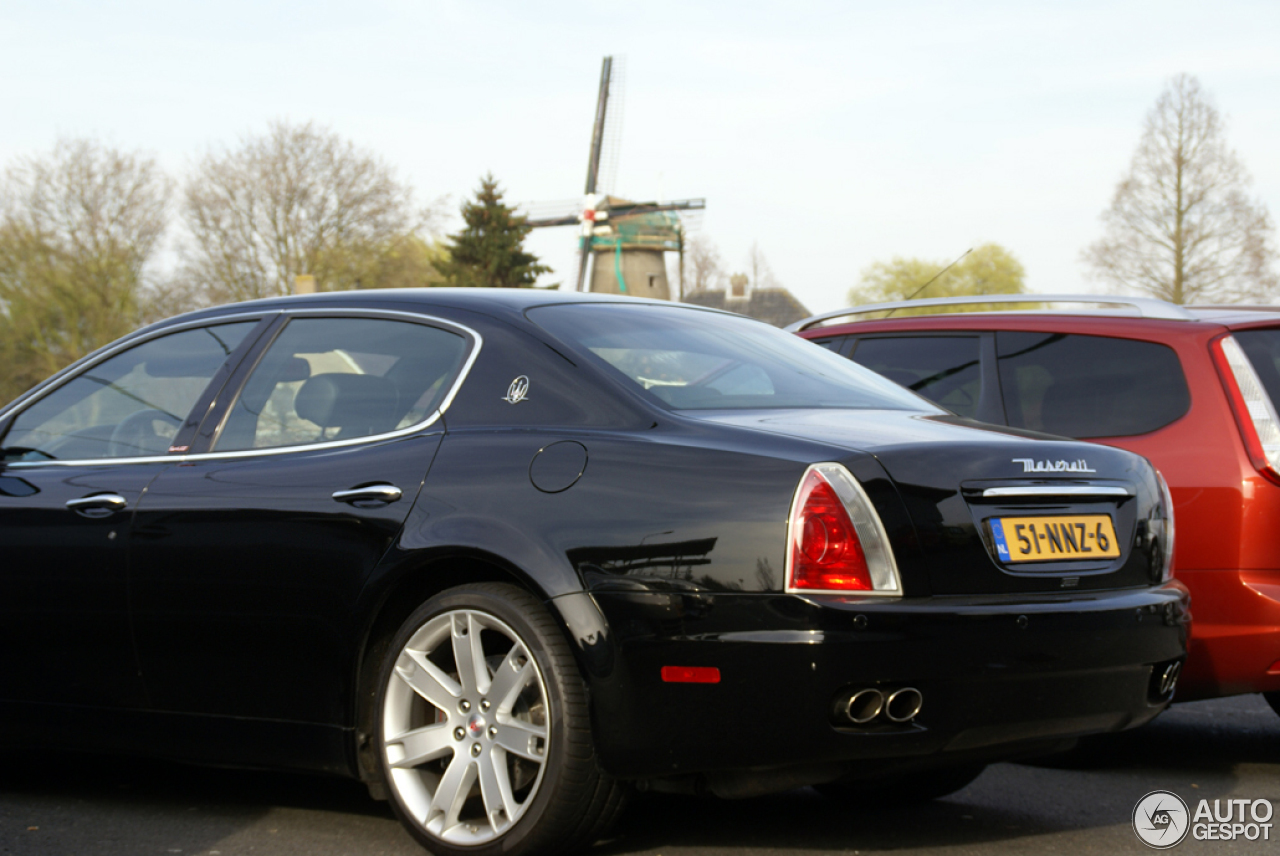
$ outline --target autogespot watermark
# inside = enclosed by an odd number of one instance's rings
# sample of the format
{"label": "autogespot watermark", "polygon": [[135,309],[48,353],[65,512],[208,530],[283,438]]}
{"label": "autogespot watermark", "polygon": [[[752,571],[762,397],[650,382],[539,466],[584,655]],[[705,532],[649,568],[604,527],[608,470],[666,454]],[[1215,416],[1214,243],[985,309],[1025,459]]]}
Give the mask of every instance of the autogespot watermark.
{"label": "autogespot watermark", "polygon": [[1143,843],[1155,849],[1169,849],[1182,842],[1188,835],[1197,840],[1222,841],[1267,841],[1271,840],[1273,805],[1268,799],[1199,799],[1194,812],[1176,793],[1158,789],[1147,794],[1138,801],[1132,816],[1133,829]]}

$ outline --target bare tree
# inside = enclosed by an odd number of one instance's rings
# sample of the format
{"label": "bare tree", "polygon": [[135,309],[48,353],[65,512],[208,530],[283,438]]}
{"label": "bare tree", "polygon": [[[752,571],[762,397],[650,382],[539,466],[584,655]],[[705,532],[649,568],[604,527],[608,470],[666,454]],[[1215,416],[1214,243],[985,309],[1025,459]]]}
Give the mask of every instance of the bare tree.
{"label": "bare tree", "polygon": [[748,267],[750,274],[752,288],[771,288],[780,286],[758,242],[752,244],[748,254]]}
{"label": "bare tree", "polygon": [[6,400],[47,375],[134,328],[145,315],[155,280],[148,271],[166,230],[172,183],[153,158],[136,152],[124,152],[88,139],[63,139],[48,156],[20,158],[6,170],[0,190],[0,355],[6,366],[0,394]]}
{"label": "bare tree", "polygon": [[431,262],[434,249],[421,237],[435,212],[414,207],[412,190],[382,160],[312,122],[297,126],[277,121],[263,135],[244,138],[237,149],[211,152],[199,163],[184,190],[184,216],[190,236],[183,279],[215,300],[256,298],[290,293],[298,275],[314,275],[319,290],[398,285],[427,285],[435,276]]}
{"label": "bare tree", "polygon": [[723,264],[719,250],[707,236],[699,234],[686,238],[684,242],[683,259],[685,267],[684,274],[685,293],[717,287],[724,278]]}
{"label": "bare tree", "polygon": [[1173,78],[1146,118],[1143,135],[1126,176],[1117,187],[1111,206],[1102,216],[1106,231],[1103,238],[1084,250],[1083,257],[1095,277],[1114,286],[1141,291],[1179,304],[1210,300],[1269,299],[1275,292],[1277,281],[1273,267],[1272,226],[1266,207],[1246,194],[1251,180],[1235,153],[1225,145],[1221,115],[1202,91],[1196,78],[1183,74]]}

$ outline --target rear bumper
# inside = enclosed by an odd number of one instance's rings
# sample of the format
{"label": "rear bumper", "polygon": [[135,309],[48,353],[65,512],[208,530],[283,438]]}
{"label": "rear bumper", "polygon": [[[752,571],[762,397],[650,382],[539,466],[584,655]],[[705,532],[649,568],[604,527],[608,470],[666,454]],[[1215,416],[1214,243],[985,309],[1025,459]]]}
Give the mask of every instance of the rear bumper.
{"label": "rear bumper", "polygon": [[[1084,734],[1120,730],[1147,722],[1169,703],[1153,689],[1153,668],[1185,657],[1189,618],[1185,588],[1173,584],[1157,588],[1064,596],[935,597],[913,601],[741,594],[599,593],[595,596],[612,632],[610,664],[591,677],[596,732],[601,763],[615,776],[640,777],[816,764],[888,763],[897,760],[995,759]],[[891,723],[881,718],[862,727],[842,720],[832,711],[837,697],[862,687],[914,687],[924,695],[920,713],[909,723]],[[667,665],[718,667],[722,680],[713,684],[663,683],[660,670]]]}
{"label": "rear bumper", "polygon": [[1187,664],[1180,682],[1177,700],[1184,701],[1257,692],[1280,691],[1280,672],[1269,673],[1270,667],[1280,660],[1280,570],[1224,570],[1176,571],[1177,578],[1187,586],[1196,606]]}

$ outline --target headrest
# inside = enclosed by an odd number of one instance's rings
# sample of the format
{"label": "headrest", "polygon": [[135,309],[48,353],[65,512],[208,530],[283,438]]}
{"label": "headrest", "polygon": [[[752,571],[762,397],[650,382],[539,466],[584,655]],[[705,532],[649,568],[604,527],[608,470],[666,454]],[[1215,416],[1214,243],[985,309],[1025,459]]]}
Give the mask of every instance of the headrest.
{"label": "headrest", "polygon": [[292,356],[286,359],[272,371],[255,372],[240,397],[241,403],[253,413],[260,414],[279,384],[306,380],[310,375],[310,364],[303,358]]}
{"label": "headrest", "polygon": [[311,376],[298,390],[294,403],[295,411],[299,416],[324,428],[339,427],[346,436],[360,436],[390,430],[394,425],[398,400],[398,390],[389,380],[373,375],[341,373],[328,373]]}

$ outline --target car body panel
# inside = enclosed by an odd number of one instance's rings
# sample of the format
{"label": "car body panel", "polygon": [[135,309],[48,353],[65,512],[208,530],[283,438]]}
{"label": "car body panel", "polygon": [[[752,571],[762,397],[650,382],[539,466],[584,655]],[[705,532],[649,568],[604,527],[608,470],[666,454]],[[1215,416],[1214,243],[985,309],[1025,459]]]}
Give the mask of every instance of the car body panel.
{"label": "car body panel", "polygon": [[[91,699],[103,707],[136,708],[146,704],[146,694],[139,676],[131,625],[127,575],[132,513],[144,491],[171,464],[157,463],[116,466],[50,467],[0,470],[0,645],[0,698],[23,702],[76,703]],[[104,508],[79,514],[64,503],[99,494],[118,494],[128,505],[115,513]]]}
{"label": "car body panel", "polygon": [[[399,533],[439,445],[442,431],[427,433],[384,442],[279,455],[193,460],[173,467],[156,480],[135,513],[130,558],[130,598],[142,672],[154,710],[324,723],[343,722],[354,652],[352,604]],[[404,491],[399,501],[366,507],[335,501],[331,494],[367,483],[390,484]]]}

